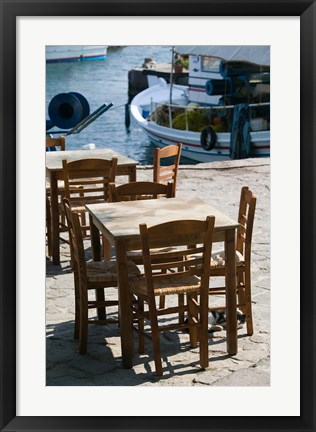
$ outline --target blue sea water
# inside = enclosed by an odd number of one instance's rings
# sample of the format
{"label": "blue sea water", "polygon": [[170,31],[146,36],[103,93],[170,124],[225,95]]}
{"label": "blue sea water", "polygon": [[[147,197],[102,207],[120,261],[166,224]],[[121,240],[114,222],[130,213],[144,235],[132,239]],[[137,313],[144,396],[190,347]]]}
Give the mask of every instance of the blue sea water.
{"label": "blue sea water", "polygon": [[[48,105],[52,98],[60,93],[76,92],[81,94],[88,100],[91,113],[105,103],[113,102],[113,107],[102,115],[80,133],[68,136],[66,142],[67,149],[80,149],[84,144],[94,143],[97,148],[111,148],[118,152],[138,161],[141,165],[151,164],[154,147],[141,129],[132,121],[128,132],[125,127],[125,105],[128,101],[128,73],[133,67],[142,65],[145,58],[151,57],[158,63],[171,62],[171,46],[127,46],[125,47],[109,47],[106,60],[67,63],[54,63],[46,65],[46,116],[48,120]],[[190,161],[182,159],[180,163],[193,163]]]}

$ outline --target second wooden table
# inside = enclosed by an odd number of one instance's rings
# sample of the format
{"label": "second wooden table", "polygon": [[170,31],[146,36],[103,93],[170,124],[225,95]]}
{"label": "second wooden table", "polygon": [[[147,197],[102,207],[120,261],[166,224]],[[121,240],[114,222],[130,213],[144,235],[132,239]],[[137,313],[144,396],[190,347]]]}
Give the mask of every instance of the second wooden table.
{"label": "second wooden table", "polygon": [[86,158],[98,158],[111,159],[116,156],[118,160],[117,171],[117,176],[128,176],[128,181],[131,182],[136,181],[136,173],[137,161],[131,159],[116,152],[111,149],[96,149],[94,150],[81,150],[59,151],[46,152],[46,174],[50,181],[52,220],[51,226],[52,232],[52,259],[54,264],[57,265],[60,263],[59,236],[59,222],[58,199],[58,180],[63,180],[62,160],[65,159],[69,161]]}

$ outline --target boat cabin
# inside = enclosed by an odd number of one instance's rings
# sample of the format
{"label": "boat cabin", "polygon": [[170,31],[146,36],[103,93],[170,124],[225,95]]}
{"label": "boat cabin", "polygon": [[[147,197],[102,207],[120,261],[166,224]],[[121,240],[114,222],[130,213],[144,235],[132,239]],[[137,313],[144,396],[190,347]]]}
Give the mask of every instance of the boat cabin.
{"label": "boat cabin", "polygon": [[261,130],[268,129],[270,120],[270,51],[268,46],[211,46],[181,47],[174,48],[178,55],[189,56],[188,104],[193,107],[221,106],[226,108],[239,104],[258,105],[251,107],[251,118],[256,119],[252,124],[253,130],[257,128]]}
{"label": "boat cabin", "polygon": [[[204,47],[200,55],[198,50],[189,55],[189,103],[197,103],[202,106],[208,105],[234,105],[238,103],[258,103],[270,101],[270,64],[256,64],[252,62],[243,60],[235,60],[232,52],[227,60],[217,56],[222,53],[212,47]],[[257,60],[266,63],[265,59]]]}

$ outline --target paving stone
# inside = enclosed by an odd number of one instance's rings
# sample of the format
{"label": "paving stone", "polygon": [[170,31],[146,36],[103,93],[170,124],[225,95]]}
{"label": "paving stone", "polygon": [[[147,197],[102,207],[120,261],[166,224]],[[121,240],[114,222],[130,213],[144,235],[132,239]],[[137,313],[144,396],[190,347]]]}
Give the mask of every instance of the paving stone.
{"label": "paving stone", "polygon": [[253,367],[249,367],[235,371],[232,373],[224,377],[219,379],[211,384],[214,386],[270,386],[270,373],[267,371],[259,370]]}

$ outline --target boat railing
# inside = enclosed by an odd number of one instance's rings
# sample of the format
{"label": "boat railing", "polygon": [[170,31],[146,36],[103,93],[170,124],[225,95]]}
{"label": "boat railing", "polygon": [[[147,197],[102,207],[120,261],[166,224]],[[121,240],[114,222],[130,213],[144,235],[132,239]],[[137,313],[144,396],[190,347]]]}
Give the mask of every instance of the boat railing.
{"label": "boat railing", "polygon": [[[182,105],[166,103],[160,103],[151,101],[151,120],[155,121],[155,123],[159,124],[159,108],[167,110],[167,112],[164,112],[164,116],[165,122],[168,117],[169,128],[173,129],[173,111],[177,111],[179,114],[181,110],[183,110],[185,122],[185,129],[183,130],[189,131],[189,112],[197,111],[209,113],[210,119],[213,113],[214,115],[214,111],[225,113],[225,114],[234,109],[235,105],[222,105],[204,106],[186,105]],[[270,106],[270,102],[262,102],[260,103],[252,103],[248,104],[251,110],[255,108]]]}

